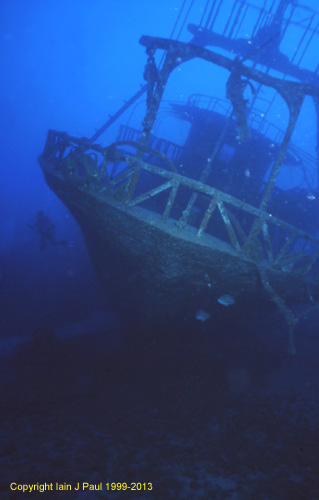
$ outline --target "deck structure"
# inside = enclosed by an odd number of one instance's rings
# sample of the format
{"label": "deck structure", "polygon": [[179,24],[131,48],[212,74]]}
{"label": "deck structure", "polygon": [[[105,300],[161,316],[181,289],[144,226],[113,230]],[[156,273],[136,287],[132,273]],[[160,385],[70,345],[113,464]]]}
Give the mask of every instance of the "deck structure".
{"label": "deck structure", "polygon": [[[318,36],[317,13],[309,11],[309,21],[295,22],[296,2],[282,0],[268,8],[266,1],[263,8],[245,1],[235,2],[223,32],[218,21],[222,2],[215,1],[207,3],[200,24],[188,26],[194,38],[189,42],[142,35],[140,42],[146,49],[147,59],[144,76],[148,83],[130,100],[129,105],[146,90],[146,110],[142,130],[121,126],[119,140],[105,147],[94,143],[109,125],[109,120],[91,139],[70,137],[67,133],[49,131],[46,146],[39,160],[48,184],[74,215],[80,226],[93,262],[104,287],[110,291],[115,304],[130,325],[135,324],[142,328],[155,322],[165,325],[195,314],[198,309],[213,309],[221,295],[230,294],[250,308],[257,295],[261,301],[272,300],[286,318],[289,330],[289,350],[295,352],[293,333],[298,320],[319,304],[319,281],[316,269],[319,245],[316,228],[308,232],[274,215],[272,210],[273,196],[281,167],[289,154],[309,172],[317,172],[317,160],[290,143],[304,100],[308,95],[318,104],[319,88],[318,66],[314,71],[301,67],[304,56]],[[222,98],[210,98],[214,106],[202,106],[203,96],[191,97],[185,106],[187,116],[198,117],[184,146],[155,136],[153,130],[166,86],[172,72],[179,66],[195,58],[199,58],[230,72],[226,87],[227,102],[222,112],[218,108]],[[254,189],[245,185],[245,177],[239,182],[236,175],[246,152],[268,142],[274,146],[273,157],[265,159],[254,172]],[[303,30],[295,55],[291,59],[281,52],[279,42],[294,24]],[[197,153],[193,137],[198,136],[201,120],[219,131],[207,137],[205,155],[197,160],[197,175],[192,167]],[[286,129],[282,131],[269,121],[277,94],[285,101],[290,114]],[[252,10],[256,20],[248,40],[240,37],[240,30]],[[260,113],[258,101],[264,88],[271,89],[272,97],[265,112]],[[226,163],[229,175],[224,184],[213,180]],[[248,110],[244,92],[248,84],[254,89],[253,101]],[[206,47],[217,45],[230,52],[229,57]],[[225,151],[232,151],[237,159],[225,159]],[[156,64],[157,51],[163,53],[162,64]],[[181,105],[172,105],[172,111],[181,115]],[[282,75],[273,75],[271,70],[278,70],[281,64]],[[277,198],[284,200],[285,194],[277,190]],[[182,157],[185,168],[181,170],[179,161]]]}

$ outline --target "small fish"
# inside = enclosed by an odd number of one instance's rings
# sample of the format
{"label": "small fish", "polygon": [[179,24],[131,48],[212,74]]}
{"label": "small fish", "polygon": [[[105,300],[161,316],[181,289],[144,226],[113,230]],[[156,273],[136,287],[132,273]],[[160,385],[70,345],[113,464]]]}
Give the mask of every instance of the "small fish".
{"label": "small fish", "polygon": [[234,297],[229,294],[225,294],[225,295],[220,296],[217,300],[220,304],[225,306],[228,307],[231,305],[232,305],[236,302],[235,301]]}
{"label": "small fish", "polygon": [[196,313],[196,319],[202,322],[206,321],[206,320],[210,319],[210,314],[203,310],[198,310]]}
{"label": "small fish", "polygon": [[315,200],[316,198],[316,197],[313,193],[309,193],[307,196],[307,199],[311,201]]}

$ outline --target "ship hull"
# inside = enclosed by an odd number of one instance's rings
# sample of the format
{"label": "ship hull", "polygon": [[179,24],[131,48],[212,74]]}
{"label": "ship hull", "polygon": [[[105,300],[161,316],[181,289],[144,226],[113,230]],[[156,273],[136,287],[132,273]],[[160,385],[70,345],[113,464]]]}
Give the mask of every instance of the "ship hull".
{"label": "ship hull", "polygon": [[[257,267],[252,261],[238,257],[229,245],[209,235],[204,235],[200,238],[196,237],[196,231],[190,227],[181,234],[174,220],[170,220],[163,224],[159,215],[139,207],[127,208],[124,204],[104,195],[84,190],[66,180],[63,176],[55,171],[45,159],[39,158],[47,183],[71,212],[79,224],[91,259],[103,288],[108,298],[118,312],[123,323],[131,329],[149,329],[153,327],[177,326],[186,321],[196,321],[197,310],[202,310],[213,316],[226,307],[217,301],[223,295],[227,294],[232,296],[236,302],[229,309],[241,307],[243,313],[251,310],[256,301],[264,304],[269,299],[262,286]],[[291,274],[271,271],[271,281],[285,298],[302,300],[307,294],[305,285],[299,277]]]}

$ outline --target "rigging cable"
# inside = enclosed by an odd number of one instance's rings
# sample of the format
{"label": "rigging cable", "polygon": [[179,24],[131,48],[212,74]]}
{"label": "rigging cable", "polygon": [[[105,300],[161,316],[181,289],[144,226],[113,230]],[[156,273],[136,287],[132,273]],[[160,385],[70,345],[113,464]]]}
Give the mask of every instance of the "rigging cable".
{"label": "rigging cable", "polygon": [[216,2],[216,0],[214,0],[209,13],[206,21],[205,28],[205,29],[209,29],[209,25],[213,12],[215,8]]}
{"label": "rigging cable", "polygon": [[234,13],[237,7],[238,1],[239,0],[235,0],[235,2],[232,9],[231,13],[227,20],[225,27],[224,26],[223,36],[227,36],[226,33],[229,26]]}
{"label": "rigging cable", "polygon": [[228,34],[228,37],[231,38],[235,29],[236,25],[240,24],[240,16],[241,16],[244,4],[244,1],[241,1],[240,6],[239,4],[238,10],[235,16],[235,18]]}
{"label": "rigging cable", "polygon": [[176,39],[178,40],[184,27],[191,10],[194,4],[195,0],[191,0],[191,2],[185,17],[179,32]]}
{"label": "rigging cable", "polygon": [[201,19],[199,23],[199,27],[200,25],[201,27],[204,20],[204,18],[206,14],[210,0],[207,0],[206,5],[205,5]]}
{"label": "rigging cable", "polygon": [[220,0],[219,4],[216,11],[213,19],[209,28],[207,29],[212,30],[215,23],[216,19],[218,15],[223,2],[223,0]]}
{"label": "rigging cable", "polygon": [[[179,22],[183,11],[186,5],[187,1],[188,0],[183,0],[182,6],[176,20],[170,35],[169,40],[171,40],[175,31],[176,28]],[[165,59],[166,51],[164,51],[158,65],[158,70],[160,70],[162,66],[164,59]],[[184,19],[182,26],[183,28],[185,21],[185,20]],[[176,39],[178,39],[178,35]],[[187,13],[186,16],[187,18]]]}
{"label": "rigging cable", "polygon": [[[295,50],[294,55],[291,60],[292,64],[296,58],[298,52],[307,34],[310,29],[312,22],[315,17],[315,13],[314,13],[303,34],[296,49]],[[302,53],[302,55],[297,65],[299,65],[301,58],[302,60],[303,55]]]}
{"label": "rigging cable", "polygon": [[[88,140],[92,143],[96,141],[98,137],[100,137],[123,113],[147,91],[147,83],[141,87],[141,88],[137,93],[133,95],[130,99],[121,106],[115,114],[110,116],[106,123],[95,132],[95,134]],[[182,6],[172,30],[170,37],[171,39],[182,14],[182,12],[188,0],[183,0]],[[183,23],[182,27],[184,26],[190,10],[195,0],[192,0],[190,8],[189,8]],[[165,55],[164,51],[159,67],[164,59]]]}
{"label": "rigging cable", "polygon": [[183,3],[181,8],[174,25],[170,36],[169,39],[172,39],[174,33],[181,16],[187,1],[188,0],[183,0]]}
{"label": "rigging cable", "polygon": [[253,38],[255,34],[258,30],[262,21],[263,17],[265,13],[266,3],[267,5],[267,0],[264,0],[264,3],[261,9],[260,10],[259,15],[257,19],[256,23],[251,35],[251,38]]}
{"label": "rigging cable", "polygon": [[312,31],[312,33],[300,57],[298,62],[297,63],[298,67],[301,63],[303,58],[307,51],[310,44],[316,33],[318,33],[319,24],[319,20],[316,26]]}

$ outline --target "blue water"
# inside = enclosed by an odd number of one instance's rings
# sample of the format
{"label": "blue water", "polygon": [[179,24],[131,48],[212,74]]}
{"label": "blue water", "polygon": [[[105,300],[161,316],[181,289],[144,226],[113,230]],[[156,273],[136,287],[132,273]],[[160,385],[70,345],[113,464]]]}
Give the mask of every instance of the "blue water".
{"label": "blue water", "polygon": [[[23,493],[17,489],[19,484],[71,483],[72,492],[44,493],[52,498],[208,499],[319,500],[318,459],[319,388],[318,375],[318,313],[312,311],[296,330],[297,355],[292,359],[287,352],[287,329],[282,317],[270,306],[244,317],[237,305],[229,317],[228,308],[201,330],[193,319],[182,332],[161,331],[155,327],[146,344],[131,337],[102,291],[76,221],[46,184],[36,158],[44,148],[48,128],[66,132],[77,137],[89,137],[144,84],[145,49],[137,42],[142,34],[169,38],[182,6],[182,0],[122,0],[116,3],[105,0],[2,0],[0,8],[1,109],[0,120],[1,153],[0,174],[0,334],[1,410],[0,487],[3,499],[35,497],[41,493]],[[192,92],[225,98],[225,85],[229,72],[195,59],[181,66],[170,76],[155,133],[182,145],[190,128],[186,122],[179,122],[167,113],[169,100],[184,102]],[[281,188],[303,187],[307,196],[300,219],[317,219],[317,173],[312,171],[307,186],[302,173],[286,168],[278,180]],[[295,144],[311,155],[316,155],[316,115],[313,100],[306,98],[293,138]],[[48,245],[41,250],[39,237],[31,228],[42,209],[55,226],[56,237],[68,245]],[[120,122],[139,128],[146,105],[143,98],[97,141],[106,146],[115,139]],[[106,484],[111,482],[152,484],[150,490],[142,486],[140,491],[108,491]],[[185,3],[183,16],[191,5],[188,22],[199,23],[206,0]],[[287,126],[288,109],[280,97],[272,117],[283,128]],[[295,27],[287,35],[282,51],[290,57],[299,32]],[[311,43],[303,67],[313,71],[318,47]],[[77,493],[76,483],[104,484],[102,492],[86,487]],[[191,40],[181,18],[177,27],[182,41]],[[234,2],[224,0],[219,14],[227,16]],[[300,9],[300,21],[308,22],[304,10]],[[243,25],[241,36],[246,37],[249,25]],[[312,1],[300,3],[315,9]]]}

